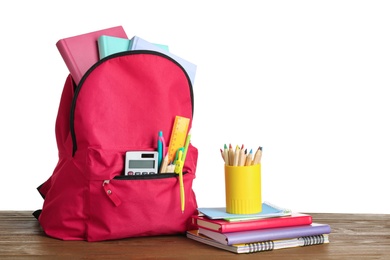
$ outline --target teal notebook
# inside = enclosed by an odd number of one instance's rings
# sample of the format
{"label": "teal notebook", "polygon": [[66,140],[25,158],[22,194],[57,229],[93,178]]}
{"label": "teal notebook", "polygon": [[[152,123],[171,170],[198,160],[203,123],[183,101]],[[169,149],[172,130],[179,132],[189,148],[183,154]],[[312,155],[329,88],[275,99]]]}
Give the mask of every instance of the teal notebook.
{"label": "teal notebook", "polygon": [[211,219],[224,219],[231,222],[236,221],[248,220],[264,218],[278,217],[291,215],[292,211],[288,209],[278,207],[267,202],[262,202],[262,211],[258,213],[254,214],[233,214],[227,213],[225,207],[203,208],[198,208],[199,212]]}
{"label": "teal notebook", "polygon": [[[125,51],[130,50],[132,45],[132,38],[131,40],[124,38],[115,37],[104,35],[103,35],[98,38],[98,42],[99,58],[101,59],[112,54]],[[153,43],[153,45],[159,48],[168,52],[170,48],[166,45]]]}

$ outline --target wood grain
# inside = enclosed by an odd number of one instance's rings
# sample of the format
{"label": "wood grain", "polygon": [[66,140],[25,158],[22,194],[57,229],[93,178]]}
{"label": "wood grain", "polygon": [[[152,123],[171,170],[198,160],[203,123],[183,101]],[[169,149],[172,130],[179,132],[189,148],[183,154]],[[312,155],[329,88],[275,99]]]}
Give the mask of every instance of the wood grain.
{"label": "wood grain", "polygon": [[332,230],[329,244],[277,250],[269,252],[262,252],[250,254],[235,254],[190,240],[183,235],[131,238],[113,241],[97,242],[75,241],[63,241],[47,237],[42,230],[38,222],[29,211],[0,211],[0,259],[115,259],[226,259],[256,259],[261,258],[269,260],[278,259],[298,259],[302,260],[311,259],[390,259],[390,214],[343,214],[321,213],[311,213],[314,222],[330,224]]}

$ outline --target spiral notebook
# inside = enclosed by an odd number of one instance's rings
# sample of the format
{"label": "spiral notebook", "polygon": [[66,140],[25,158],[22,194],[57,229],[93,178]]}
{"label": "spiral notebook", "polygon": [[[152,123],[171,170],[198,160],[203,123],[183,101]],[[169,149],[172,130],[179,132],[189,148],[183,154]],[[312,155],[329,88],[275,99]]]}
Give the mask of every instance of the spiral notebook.
{"label": "spiral notebook", "polygon": [[306,236],[311,236],[324,234],[328,234],[332,231],[328,224],[317,223],[313,223],[310,225],[295,226],[263,229],[247,231],[242,231],[226,233],[221,233],[202,228],[199,228],[199,233],[208,237],[220,243],[230,245],[240,243],[249,243],[266,241],[271,240],[287,239],[292,238]]}
{"label": "spiral notebook", "polygon": [[201,234],[199,234],[198,230],[190,230],[186,232],[187,238],[218,248],[238,254],[243,253],[251,253],[267,251],[289,248],[298,247],[317,245],[329,243],[329,234],[323,234],[312,236],[300,237],[288,239],[275,240],[259,242],[249,243],[245,243],[229,245],[222,244],[216,241]]}

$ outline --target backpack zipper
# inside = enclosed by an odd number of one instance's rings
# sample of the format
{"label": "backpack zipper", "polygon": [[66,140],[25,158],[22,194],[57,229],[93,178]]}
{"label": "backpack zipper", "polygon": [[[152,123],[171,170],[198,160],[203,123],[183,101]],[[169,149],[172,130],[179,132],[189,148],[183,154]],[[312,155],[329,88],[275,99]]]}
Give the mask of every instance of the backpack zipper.
{"label": "backpack zipper", "polygon": [[[159,174],[145,175],[119,175],[114,177],[113,179],[116,180],[145,180],[158,179],[162,179],[175,177],[179,176],[178,174],[174,173],[157,173]],[[187,174],[185,173],[187,172],[183,172],[183,175]]]}
{"label": "backpack zipper", "polygon": [[192,107],[192,116],[194,112],[194,102],[193,87],[190,79],[186,71],[181,64],[169,56],[162,53],[156,51],[144,50],[131,50],[129,51],[121,52],[110,55],[100,60],[93,65],[83,76],[79,83],[75,89],[74,94],[71,105],[70,116],[70,132],[73,146],[72,151],[72,157],[77,150],[77,144],[76,135],[74,127],[74,116],[76,105],[77,98],[83,84],[85,80],[92,71],[101,64],[106,61],[117,57],[129,55],[144,54],[151,54],[160,56],[170,60],[180,67],[184,73],[188,81],[190,89],[190,95]]}
{"label": "backpack zipper", "polygon": [[[122,175],[116,176],[112,179],[122,181],[126,180],[141,180],[162,179],[175,177],[179,175],[175,173],[165,173],[163,174],[143,175]],[[110,180],[104,180],[102,186],[107,196],[112,202],[115,206],[119,206],[122,202],[115,192],[115,191],[111,185]],[[185,174],[184,172],[183,175]]]}

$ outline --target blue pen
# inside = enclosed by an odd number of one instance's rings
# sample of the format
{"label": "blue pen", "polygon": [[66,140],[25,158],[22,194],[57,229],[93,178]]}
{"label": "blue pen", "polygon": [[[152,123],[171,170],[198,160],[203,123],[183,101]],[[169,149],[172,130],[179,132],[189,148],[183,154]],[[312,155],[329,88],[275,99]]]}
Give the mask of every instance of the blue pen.
{"label": "blue pen", "polygon": [[161,131],[159,131],[158,136],[158,142],[157,146],[158,156],[158,169],[160,169],[160,168],[164,154],[163,155],[164,151],[165,141],[164,142],[163,132]]}

